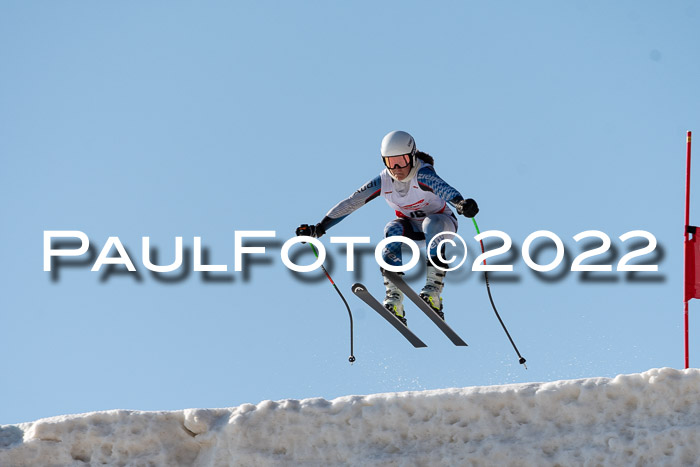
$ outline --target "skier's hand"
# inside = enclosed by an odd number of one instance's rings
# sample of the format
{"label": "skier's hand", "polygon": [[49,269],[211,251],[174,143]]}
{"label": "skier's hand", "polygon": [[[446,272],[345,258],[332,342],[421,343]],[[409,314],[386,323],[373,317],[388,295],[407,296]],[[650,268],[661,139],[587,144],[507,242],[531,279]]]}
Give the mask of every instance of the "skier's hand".
{"label": "skier's hand", "polygon": [[458,214],[463,215],[469,218],[473,218],[479,211],[478,205],[475,200],[470,198],[468,199],[459,201],[456,206]]}
{"label": "skier's hand", "polygon": [[325,234],[325,230],[320,223],[313,225],[303,224],[299,226],[296,230],[296,236],[310,236],[316,238],[318,238]]}

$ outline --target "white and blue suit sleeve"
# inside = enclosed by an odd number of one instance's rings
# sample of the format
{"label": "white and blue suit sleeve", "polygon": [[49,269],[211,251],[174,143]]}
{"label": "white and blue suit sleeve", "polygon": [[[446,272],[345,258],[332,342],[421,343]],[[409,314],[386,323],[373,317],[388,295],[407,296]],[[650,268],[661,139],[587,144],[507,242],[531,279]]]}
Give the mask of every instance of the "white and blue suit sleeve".
{"label": "white and blue suit sleeve", "polygon": [[381,192],[381,177],[377,176],[363,185],[351,195],[347,198],[343,200],[330,209],[321,222],[322,227],[327,231],[331,227],[337,224],[353,212],[379,196]]}
{"label": "white and blue suit sleeve", "polygon": [[459,191],[454,188],[442,179],[435,171],[432,165],[428,165],[427,164],[421,167],[416,176],[420,188],[426,191],[430,191],[453,206],[463,199],[463,198]]}

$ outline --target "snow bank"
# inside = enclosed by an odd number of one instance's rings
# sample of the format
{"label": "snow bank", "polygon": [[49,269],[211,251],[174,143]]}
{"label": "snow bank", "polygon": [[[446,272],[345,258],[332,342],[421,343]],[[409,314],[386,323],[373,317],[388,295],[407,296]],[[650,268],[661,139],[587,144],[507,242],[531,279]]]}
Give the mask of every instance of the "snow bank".
{"label": "snow bank", "polygon": [[185,465],[208,466],[233,465],[489,465],[697,465],[700,461],[700,369],[678,371],[666,368],[631,375],[553,382],[342,397],[331,401],[320,399],[265,401],[257,405],[247,404],[231,409],[192,409],[175,412],[110,411],[50,418],[24,424],[0,426],[0,466],[71,465]]}

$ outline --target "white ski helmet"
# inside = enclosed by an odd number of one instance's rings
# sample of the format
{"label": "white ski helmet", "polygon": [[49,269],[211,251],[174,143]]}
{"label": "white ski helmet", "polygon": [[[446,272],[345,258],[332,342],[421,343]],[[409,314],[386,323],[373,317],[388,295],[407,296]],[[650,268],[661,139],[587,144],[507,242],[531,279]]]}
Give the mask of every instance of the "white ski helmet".
{"label": "white ski helmet", "polygon": [[411,168],[407,176],[400,180],[396,176],[392,170],[388,170],[389,175],[395,180],[400,181],[409,180],[414,177],[418,169],[418,164],[416,162],[416,153],[417,151],[415,141],[409,133],[402,131],[392,131],[383,138],[380,149],[383,163],[387,169],[391,169],[396,163],[401,169],[405,164]]}
{"label": "white ski helmet", "polygon": [[416,152],[416,145],[413,137],[409,133],[402,131],[392,131],[383,138],[381,145],[381,157],[388,157],[409,154],[413,160]]}

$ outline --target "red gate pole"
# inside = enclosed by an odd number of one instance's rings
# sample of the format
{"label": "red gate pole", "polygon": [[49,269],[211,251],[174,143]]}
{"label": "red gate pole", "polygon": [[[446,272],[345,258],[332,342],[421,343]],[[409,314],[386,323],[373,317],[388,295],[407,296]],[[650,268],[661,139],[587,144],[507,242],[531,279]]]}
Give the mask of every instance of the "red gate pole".
{"label": "red gate pole", "polygon": [[[687,131],[687,149],[686,172],[685,210],[684,246],[684,251],[689,241],[689,235],[688,228],[690,224],[689,221],[690,183],[691,151],[691,131]],[[685,361],[685,368],[689,369],[689,329],[688,306],[688,298],[685,292],[687,268],[687,256],[684,252],[684,341]]]}

